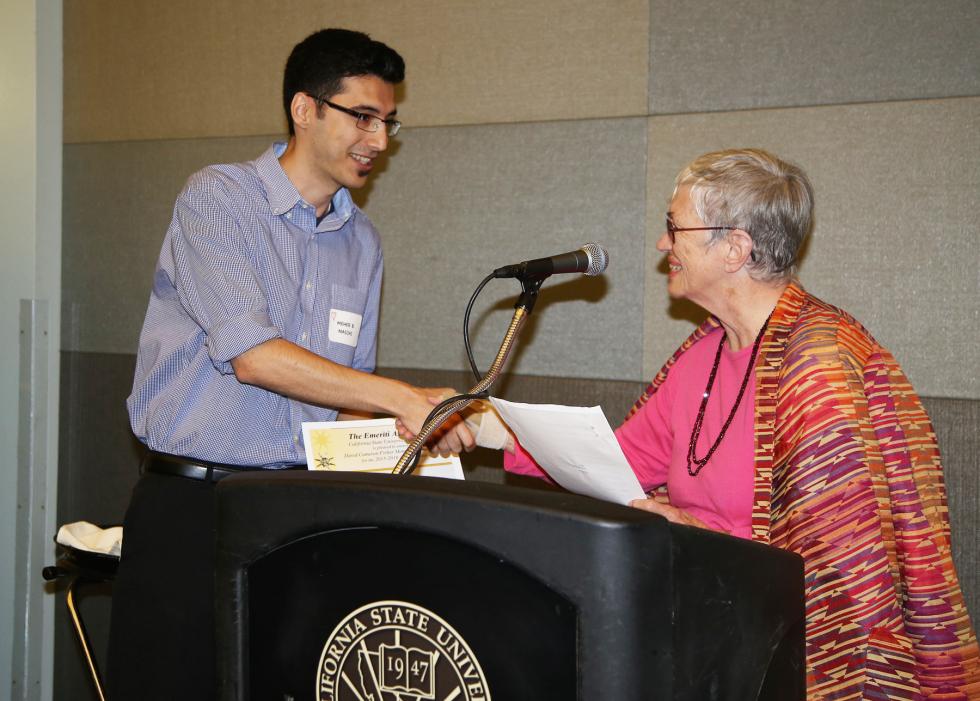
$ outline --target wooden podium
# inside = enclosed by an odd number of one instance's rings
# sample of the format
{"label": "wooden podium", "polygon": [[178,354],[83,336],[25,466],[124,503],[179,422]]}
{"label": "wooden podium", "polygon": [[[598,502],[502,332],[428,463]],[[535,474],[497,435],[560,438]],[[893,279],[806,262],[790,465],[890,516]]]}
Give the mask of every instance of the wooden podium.
{"label": "wooden podium", "polygon": [[216,600],[220,698],[228,700],[338,701],[523,700],[562,699],[630,701],[634,699],[792,701],[805,699],[803,569],[800,557],[781,550],[695,528],[673,525],[657,515],[575,495],[431,478],[289,471],[280,473],[252,472],[227,478],[218,485]]}

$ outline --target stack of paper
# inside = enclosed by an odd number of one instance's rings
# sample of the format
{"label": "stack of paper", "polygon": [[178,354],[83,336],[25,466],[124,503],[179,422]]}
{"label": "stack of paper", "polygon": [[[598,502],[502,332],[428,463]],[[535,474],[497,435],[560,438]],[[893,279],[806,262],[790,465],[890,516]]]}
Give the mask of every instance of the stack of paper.
{"label": "stack of paper", "polygon": [[646,496],[628,463],[600,407],[579,407],[514,403],[491,397],[491,403],[517,438],[521,445],[556,482],[570,491],[623,504]]}

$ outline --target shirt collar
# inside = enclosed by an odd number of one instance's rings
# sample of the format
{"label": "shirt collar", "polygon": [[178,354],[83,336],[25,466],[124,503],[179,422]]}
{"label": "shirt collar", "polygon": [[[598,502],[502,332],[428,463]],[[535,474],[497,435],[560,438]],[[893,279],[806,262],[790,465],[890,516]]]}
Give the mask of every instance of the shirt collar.
{"label": "shirt collar", "polygon": [[[303,199],[284,171],[278,159],[286,149],[286,142],[274,142],[256,161],[256,170],[265,187],[269,203],[275,215],[283,215],[298,205],[307,203]],[[331,211],[324,219],[318,229],[323,230],[333,230],[341,227],[353,214],[354,206],[349,191],[345,188],[340,188],[333,197]]]}
{"label": "shirt collar", "polygon": [[346,188],[341,188],[333,195],[331,210],[324,218],[317,229],[321,231],[332,231],[340,228],[349,220],[353,213],[354,207],[353,201],[349,192]]}

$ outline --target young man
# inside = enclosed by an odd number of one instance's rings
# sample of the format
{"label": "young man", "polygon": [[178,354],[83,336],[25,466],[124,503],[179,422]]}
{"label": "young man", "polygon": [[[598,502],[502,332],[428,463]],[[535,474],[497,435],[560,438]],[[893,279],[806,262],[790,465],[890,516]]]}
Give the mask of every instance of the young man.
{"label": "young man", "polygon": [[[382,412],[416,433],[444,390],[425,390],[374,375],[382,259],[379,234],[351,198],[349,189],[364,186],[376,161],[398,129],[394,88],[404,77],[404,61],[394,50],[357,32],[329,28],[315,33],[293,48],[285,69],[283,98],[290,132],[288,143],[275,143],[254,162],[211,166],[193,175],[178,197],[159,260],[141,338],[133,391],[127,402],[134,434],[152,450],[124,521],[125,544],[114,590],[109,659],[109,698],[214,699],[213,571],[214,561],[213,482],[242,468],[278,469],[306,463],[300,424]],[[460,425],[446,434],[440,448],[458,450],[473,446],[468,432]]]}

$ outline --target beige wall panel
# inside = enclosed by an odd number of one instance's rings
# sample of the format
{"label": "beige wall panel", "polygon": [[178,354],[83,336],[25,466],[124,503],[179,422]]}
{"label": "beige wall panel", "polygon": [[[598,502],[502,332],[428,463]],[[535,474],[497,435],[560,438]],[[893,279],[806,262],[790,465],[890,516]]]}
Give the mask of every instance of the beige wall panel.
{"label": "beige wall panel", "polygon": [[[481,280],[498,266],[574,250],[590,240],[606,245],[611,259],[606,276],[595,278],[573,275],[554,276],[545,282],[536,307],[507,368],[525,374],[636,380],[642,368],[641,308],[643,273],[646,118],[627,119],[421,129],[409,132],[372,188],[365,208],[383,235],[386,264],[379,363],[388,366],[448,369],[468,368],[462,338],[462,322],[467,301]],[[479,365],[485,370],[500,344],[521,286],[514,279],[495,280],[483,290],[472,315],[472,340]]]}
{"label": "beige wall panel", "polygon": [[70,142],[274,134],[284,129],[280,95],[282,70],[291,47],[307,34],[325,25],[360,29],[396,48],[406,58],[408,77],[399,110],[406,124],[417,126],[644,115],[646,109],[649,0],[619,0],[601,3],[578,0],[460,2],[456,0],[385,0],[368,4],[349,0],[327,3],[306,0],[286,3],[175,0],[165,3],[118,2],[107,0],[65,0],[65,141]]}
{"label": "beige wall panel", "polygon": [[980,4],[977,0],[838,0],[773,2],[758,0],[738,0],[722,3],[715,0],[651,0],[650,114],[676,113],[965,96],[980,94]]}
{"label": "beige wall panel", "polygon": [[816,192],[816,226],[801,268],[801,278],[808,290],[855,315],[895,354],[921,395],[980,399],[980,335],[980,248],[976,245],[980,235],[980,169],[980,97],[946,100],[724,113],[650,118],[647,269],[645,316],[645,374],[650,377],[692,328],[684,310],[667,302],[661,256],[654,247],[662,232],[663,208],[672,191],[674,175],[689,161],[705,151],[728,147],[759,146],[801,164],[811,176]]}

